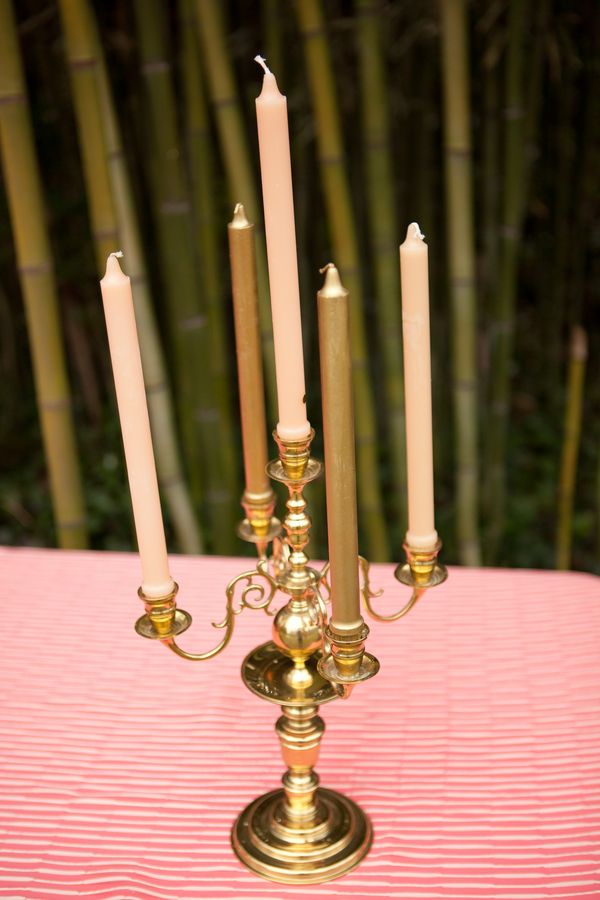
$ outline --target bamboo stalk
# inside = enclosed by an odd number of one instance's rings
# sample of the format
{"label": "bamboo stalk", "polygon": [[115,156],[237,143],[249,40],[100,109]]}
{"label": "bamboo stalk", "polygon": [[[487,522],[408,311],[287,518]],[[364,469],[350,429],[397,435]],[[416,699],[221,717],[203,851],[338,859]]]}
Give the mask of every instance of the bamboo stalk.
{"label": "bamboo stalk", "polygon": [[[356,35],[359,54],[359,68],[364,156],[366,167],[366,186],[370,247],[374,270],[378,341],[383,360],[386,413],[394,501],[391,507],[394,522],[399,525],[398,535],[404,536],[407,528],[407,499],[405,430],[401,316],[397,237],[398,227],[395,204],[390,120],[381,28],[381,6],[378,0],[357,0],[356,7],[357,24]],[[398,557],[401,549],[394,546],[394,556]]]}
{"label": "bamboo stalk", "polygon": [[[228,184],[231,204],[242,203],[251,222],[255,223],[257,234],[257,271],[259,295],[259,313],[269,414],[272,422],[277,422],[277,395],[276,390],[272,325],[269,298],[265,238],[263,222],[249,146],[246,136],[230,55],[227,49],[223,5],[219,0],[196,0],[198,30],[208,82],[210,98],[213,106]],[[257,95],[260,82],[257,77]]]}
{"label": "bamboo stalk", "polygon": [[197,250],[202,266],[203,300],[207,317],[212,391],[218,428],[212,430],[213,438],[210,448],[209,471],[215,487],[227,500],[227,532],[223,533],[218,552],[233,552],[235,545],[235,531],[238,515],[237,499],[240,493],[238,463],[235,451],[237,443],[233,423],[232,386],[229,362],[231,352],[227,337],[226,307],[219,239],[222,229],[217,227],[216,193],[214,189],[216,175],[208,110],[200,64],[194,0],[180,0],[182,67],[188,159],[193,206],[193,218]]}
{"label": "bamboo stalk", "polygon": [[558,511],[556,535],[556,568],[563,570],[569,569],[571,564],[573,505],[580,445],[583,399],[587,353],[587,337],[585,331],[579,326],[575,326],[572,332],[569,357],[568,382],[566,395],[563,444],[558,497]]}
{"label": "bamboo stalk", "polygon": [[453,333],[452,338],[456,476],[455,476],[457,532],[460,562],[467,565],[480,565],[480,557],[478,517],[479,507],[477,359],[477,308],[475,260],[475,237],[473,219],[471,132],[469,89],[469,61],[467,8],[464,0],[445,0],[440,6],[441,18],[445,143],[447,225]]}
{"label": "bamboo stalk", "polygon": [[573,205],[574,186],[573,177],[576,160],[579,168],[581,158],[576,150],[572,119],[574,87],[572,73],[565,69],[563,81],[560,86],[558,102],[558,112],[559,120],[557,140],[558,151],[556,184],[554,198],[554,251],[552,261],[552,302],[553,310],[551,335],[547,347],[548,356],[555,373],[562,355],[562,347],[569,315],[567,303],[569,274],[569,264],[572,251],[570,240],[575,212]]}
{"label": "bamboo stalk", "polygon": [[512,0],[508,8],[508,43],[505,64],[504,123],[504,165],[500,237],[501,241],[497,290],[492,320],[489,327],[491,359],[491,395],[487,428],[486,466],[486,512],[488,525],[486,537],[486,556],[489,563],[496,559],[504,532],[506,515],[506,488],[507,446],[511,383],[510,373],[513,347],[515,308],[517,300],[518,272],[523,206],[522,198],[524,163],[524,122],[523,97],[524,41],[527,18],[525,0]]}
{"label": "bamboo stalk", "polygon": [[203,478],[207,466],[202,453],[202,423],[206,413],[198,405],[198,387],[203,375],[202,367],[206,345],[204,339],[206,320],[198,302],[200,293],[193,238],[190,200],[181,158],[175,101],[171,77],[171,68],[165,44],[165,7],[157,0],[136,0],[133,5],[136,19],[141,69],[144,86],[145,135],[150,161],[150,192],[157,228],[162,288],[165,294],[177,394],[177,404],[191,486],[196,504],[201,507],[204,503]]}
{"label": "bamboo stalk", "polygon": [[334,257],[351,298],[351,333],[356,422],[358,491],[360,518],[367,555],[375,561],[389,558],[389,548],[378,475],[379,467],[374,400],[369,375],[369,362],[363,316],[362,286],[359,271],[358,239],[352,205],[349,180],[343,153],[340,118],[335,90],[332,59],[328,43],[320,0],[301,0],[295,7],[303,40],[310,91],[315,115],[321,176]]}
{"label": "bamboo stalk", "polygon": [[60,319],[59,306],[46,220],[40,176],[12,6],[8,1],[0,4],[0,144],[3,169],[32,359],[37,404],[49,478],[51,499],[59,546],[63,548],[85,548],[88,542],[81,477]]}
{"label": "bamboo stalk", "polygon": [[261,7],[261,18],[264,47],[267,63],[271,71],[275,72],[278,78],[283,79],[285,65],[283,41],[283,27],[284,7],[279,0],[262,0]]}
{"label": "bamboo stalk", "polygon": [[105,161],[106,155],[105,141],[101,121],[98,115],[98,94],[95,65],[86,45],[86,29],[77,0],[59,0],[67,56],[70,69],[71,81],[86,192],[96,255],[98,272],[103,274],[108,256],[118,245],[118,231],[110,180]]}
{"label": "bamboo stalk", "polygon": [[[115,202],[113,208],[124,253],[127,270],[132,280],[136,318],[160,487],[165,497],[179,546],[186,553],[202,553],[203,542],[182,470],[170,392],[141,241],[139,224],[117,118],[95,22],[87,0],[70,0],[69,20],[77,23],[78,43],[72,50],[95,73],[96,87],[90,98],[92,115],[102,126],[102,184],[108,184]],[[104,258],[99,260],[103,275],[106,262]],[[97,247],[99,257],[102,248]],[[70,32],[66,31],[67,42]]]}
{"label": "bamboo stalk", "polygon": [[175,97],[165,38],[165,6],[158,0],[134,0],[140,42],[140,51],[150,129],[149,142],[155,166],[151,186],[157,220],[162,273],[171,320],[171,336],[174,352],[181,426],[186,446],[186,456],[195,497],[205,506],[210,526],[211,547],[217,552],[226,553],[232,551],[234,536],[233,495],[223,476],[219,428],[219,413],[214,403],[210,377],[206,377],[206,362],[211,359],[211,344],[205,300],[198,275],[189,187],[180,149]]}
{"label": "bamboo stalk", "polygon": [[493,301],[497,276],[499,243],[498,239],[499,203],[499,75],[498,65],[490,65],[484,68],[483,78],[484,104],[481,193],[481,207],[483,250],[483,283],[487,309]]}

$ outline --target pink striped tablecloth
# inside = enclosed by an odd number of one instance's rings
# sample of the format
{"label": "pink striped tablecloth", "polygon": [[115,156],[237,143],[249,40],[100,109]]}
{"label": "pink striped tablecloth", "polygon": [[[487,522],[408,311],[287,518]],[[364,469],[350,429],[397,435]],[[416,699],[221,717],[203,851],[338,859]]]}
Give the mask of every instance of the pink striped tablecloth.
{"label": "pink striped tablecloth", "polygon": [[[117,900],[265,900],[269,898],[547,898],[600,897],[600,581],[590,575],[453,569],[446,585],[433,591],[405,620],[389,625],[373,623],[369,646],[382,662],[379,676],[356,690],[351,699],[322,709],[327,726],[319,769],[323,784],[345,791],[368,811],[376,829],[372,852],[358,869],[339,881],[303,888],[264,883],[241,867],[229,847],[229,829],[238,811],[254,796],[278,785],[283,768],[273,727],[278,710],[247,692],[239,680],[239,666],[247,650],[269,638],[269,621],[262,612],[243,612],[229,650],[209,663],[188,663],[134,634],[133,624],[141,609],[136,593],[140,572],[135,555],[0,549],[2,596],[2,713],[0,727],[0,898],[50,900],[80,897]],[[225,582],[249,563],[234,559],[174,557],[171,570],[181,585],[180,603],[194,615],[194,624],[181,643],[196,650],[209,646],[216,636],[208,623],[220,614]],[[373,580],[386,588],[389,608],[399,603],[402,589],[392,578],[392,566],[375,566]]]}

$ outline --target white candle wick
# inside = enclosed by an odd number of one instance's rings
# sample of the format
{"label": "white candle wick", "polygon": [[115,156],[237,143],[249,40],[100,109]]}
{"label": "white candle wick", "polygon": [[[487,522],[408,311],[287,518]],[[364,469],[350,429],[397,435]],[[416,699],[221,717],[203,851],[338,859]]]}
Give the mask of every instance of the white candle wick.
{"label": "white candle wick", "polygon": [[266,75],[267,74],[271,74],[270,70],[266,64],[266,60],[262,56],[258,55],[254,57],[254,61],[258,63],[263,69]]}
{"label": "white candle wick", "polygon": [[425,235],[422,232],[419,225],[415,222],[416,223],[412,223],[413,232],[413,236],[418,239],[423,240],[425,239]]}
{"label": "white candle wick", "polygon": [[118,250],[109,254],[110,257],[121,258],[123,258],[124,254],[122,250]]}

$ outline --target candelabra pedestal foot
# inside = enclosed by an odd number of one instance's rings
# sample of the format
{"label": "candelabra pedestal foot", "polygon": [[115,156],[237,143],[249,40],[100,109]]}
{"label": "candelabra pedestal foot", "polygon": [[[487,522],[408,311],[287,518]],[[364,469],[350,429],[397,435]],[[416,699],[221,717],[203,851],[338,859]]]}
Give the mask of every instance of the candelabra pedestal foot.
{"label": "candelabra pedestal foot", "polygon": [[286,813],[287,798],[285,790],[273,791],[253,801],[239,816],[232,831],[232,845],[239,859],[251,870],[264,878],[282,883],[322,883],[342,876],[357,866],[367,853],[372,842],[372,829],[368,817],[352,800],[334,791],[318,787],[314,799],[314,811],[309,817],[290,822]]}
{"label": "candelabra pedestal foot", "polygon": [[[337,878],[354,868],[368,852],[373,837],[369,819],[352,800],[334,791],[319,787],[319,779],[314,771],[325,726],[318,713],[319,705],[340,697],[335,687],[321,675],[317,667],[322,652],[317,651],[306,657],[302,655],[293,659],[272,641],[258,647],[247,656],[242,666],[242,680],[251,691],[266,700],[280,706],[282,714],[277,722],[276,727],[287,769],[283,777],[283,789],[273,791],[254,800],[238,817],[232,831],[232,845],[239,859],[251,870],[264,878],[283,883],[319,883]],[[304,617],[308,621],[309,604],[305,604]],[[283,618],[289,622],[291,613],[285,611]]]}

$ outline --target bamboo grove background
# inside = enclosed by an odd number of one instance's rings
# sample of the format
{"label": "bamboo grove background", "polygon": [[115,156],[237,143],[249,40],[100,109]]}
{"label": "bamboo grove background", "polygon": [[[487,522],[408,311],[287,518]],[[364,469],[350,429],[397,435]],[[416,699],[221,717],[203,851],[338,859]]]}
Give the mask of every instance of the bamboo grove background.
{"label": "bamboo grove background", "polygon": [[[374,559],[400,559],[405,522],[404,428],[398,253],[408,222],[419,220],[430,249],[437,511],[447,562],[597,569],[600,538],[599,294],[600,290],[600,9],[596,3],[561,0],[295,0],[110,0],[0,0],[0,364],[3,390],[0,406],[0,543],[125,549],[135,545],[98,283],[108,252],[121,247],[133,286],[158,469],[171,548],[185,552],[244,553],[235,535],[242,475],[226,227],[239,200],[257,226],[257,256],[269,422],[276,424],[273,365],[254,107],[262,78],[254,54],[264,54],[288,98],[293,165],[310,419],[320,432],[315,292],[320,283],[319,266],[335,260],[351,293],[361,550]],[[316,556],[325,554],[324,490],[311,488]]]}

